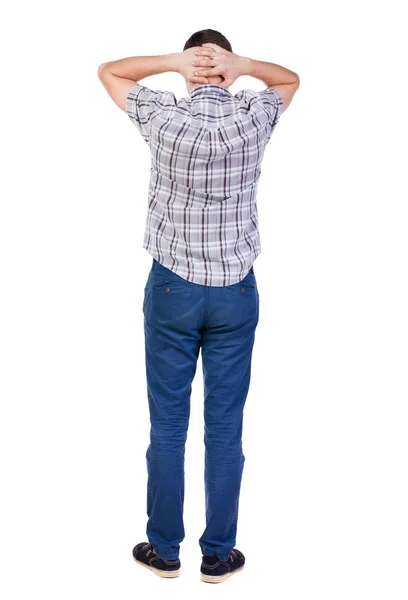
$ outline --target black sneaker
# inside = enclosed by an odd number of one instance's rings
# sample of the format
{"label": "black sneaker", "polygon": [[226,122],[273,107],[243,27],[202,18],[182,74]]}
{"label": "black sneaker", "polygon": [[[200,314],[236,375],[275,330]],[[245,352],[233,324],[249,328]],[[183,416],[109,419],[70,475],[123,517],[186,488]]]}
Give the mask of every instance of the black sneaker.
{"label": "black sneaker", "polygon": [[234,574],[242,570],[245,563],[245,557],[239,550],[233,549],[227,561],[221,563],[216,556],[203,556],[201,568],[201,580],[208,583],[219,583],[224,581]]}
{"label": "black sneaker", "polygon": [[168,578],[174,578],[180,576],[180,568],[181,564],[179,559],[173,560],[167,560],[160,558],[156,555],[152,545],[147,542],[143,542],[136,545],[133,550],[133,555],[136,562],[152,571],[161,577]]}

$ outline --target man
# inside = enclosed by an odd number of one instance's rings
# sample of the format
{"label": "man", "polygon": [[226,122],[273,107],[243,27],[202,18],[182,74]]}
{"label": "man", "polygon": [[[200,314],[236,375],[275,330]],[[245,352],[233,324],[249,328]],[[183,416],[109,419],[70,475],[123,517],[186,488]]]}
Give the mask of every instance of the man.
{"label": "man", "polygon": [[[151,425],[150,445],[147,451],[148,482],[147,497],[147,541],[137,545],[132,552],[136,561],[162,577],[177,577],[180,572],[179,548],[184,536],[183,513],[184,489],[184,454],[189,418],[191,388],[201,347],[204,385],[206,527],[199,541],[202,552],[201,579],[216,584],[242,569],[246,558],[235,547],[239,497],[244,459],[242,448],[243,410],[249,388],[252,352],[259,315],[259,298],[253,264],[261,249],[257,222],[256,193],[264,150],[282,113],[289,105],[299,85],[299,75],[278,65],[238,56],[222,33],[209,29],[194,33],[185,44],[183,52],[158,56],[131,57],[100,65],[98,72],[102,83],[113,100],[129,117],[151,149],[151,171],[147,217],[143,245],[154,259],[145,287],[143,302],[147,388]],[[177,101],[172,92],[153,90],[138,83],[143,78],[168,71],[178,72],[184,77],[189,95]],[[243,74],[263,80],[267,88],[260,92],[244,90],[232,95],[228,88]]]}

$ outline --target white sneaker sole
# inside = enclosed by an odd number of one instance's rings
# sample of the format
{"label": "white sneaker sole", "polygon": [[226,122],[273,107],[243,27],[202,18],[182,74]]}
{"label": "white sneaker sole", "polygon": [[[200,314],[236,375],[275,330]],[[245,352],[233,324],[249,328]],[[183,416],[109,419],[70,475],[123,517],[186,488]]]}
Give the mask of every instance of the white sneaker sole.
{"label": "white sneaker sole", "polygon": [[201,574],[201,579],[203,582],[210,583],[219,583],[223,582],[229,578],[230,577],[242,571],[245,565],[242,565],[242,566],[235,570],[219,576],[212,576],[204,574]]}
{"label": "white sneaker sole", "polygon": [[175,571],[165,571],[158,569],[157,569],[142,562],[133,557],[136,563],[145,568],[151,571],[157,575],[163,578],[175,578],[180,576],[180,569],[179,569]]}

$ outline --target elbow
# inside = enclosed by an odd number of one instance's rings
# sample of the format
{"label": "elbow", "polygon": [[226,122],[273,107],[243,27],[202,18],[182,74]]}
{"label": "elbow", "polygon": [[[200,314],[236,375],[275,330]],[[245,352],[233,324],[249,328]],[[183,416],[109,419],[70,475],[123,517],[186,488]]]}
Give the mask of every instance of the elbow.
{"label": "elbow", "polygon": [[104,72],[106,72],[106,66],[109,64],[107,63],[103,63],[99,65],[98,70],[98,77],[101,79],[103,75]]}

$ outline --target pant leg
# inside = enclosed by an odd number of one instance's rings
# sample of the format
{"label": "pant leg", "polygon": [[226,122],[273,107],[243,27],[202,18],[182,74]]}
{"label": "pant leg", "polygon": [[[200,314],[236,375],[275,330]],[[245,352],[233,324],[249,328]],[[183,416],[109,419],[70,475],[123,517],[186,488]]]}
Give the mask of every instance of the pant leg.
{"label": "pant leg", "polygon": [[208,314],[202,340],[202,361],[204,381],[205,453],[206,528],[199,541],[203,555],[216,555],[222,561],[227,560],[236,542],[239,499],[244,462],[242,443],[243,412],[250,382],[251,360],[256,328],[259,316],[259,297],[254,273],[252,268],[250,272],[240,283],[222,288],[211,288]]}
{"label": "pant leg", "polygon": [[150,443],[146,454],[148,474],[147,507],[147,536],[159,557],[169,560],[178,559],[180,542],[184,539],[183,511],[184,495],[184,454],[189,420],[191,387],[195,372],[201,341],[199,326],[200,310],[203,304],[195,286],[154,261],[145,290],[144,311],[145,349],[147,388],[151,424]]}

